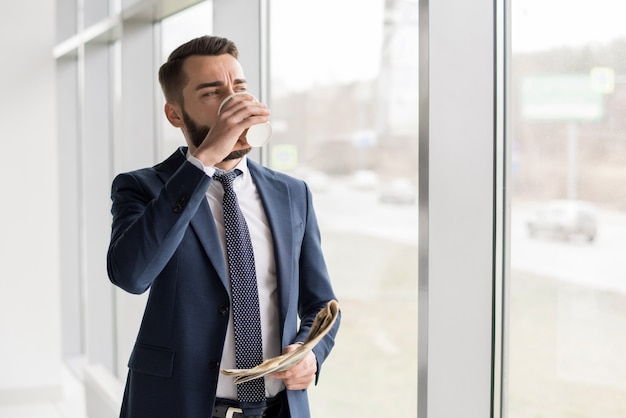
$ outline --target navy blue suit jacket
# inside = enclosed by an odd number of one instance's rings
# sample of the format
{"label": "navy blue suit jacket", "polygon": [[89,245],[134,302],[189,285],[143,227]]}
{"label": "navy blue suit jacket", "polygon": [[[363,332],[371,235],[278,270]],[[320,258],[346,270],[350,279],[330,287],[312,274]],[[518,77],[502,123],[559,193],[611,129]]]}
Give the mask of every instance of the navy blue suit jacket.
{"label": "navy blue suit jacket", "polygon": [[[121,413],[121,417],[144,418],[203,418],[211,416],[230,308],[226,267],[217,231],[205,194],[212,179],[186,160],[186,148],[182,147],[165,161],[153,167],[118,175],[112,183],[112,235],[107,257],[108,274],[114,284],[129,292],[139,294],[151,289],[143,318],[131,357]],[[335,299],[321,250],[319,229],[311,202],[311,193],[304,182],[261,166],[249,160],[249,170],[260,194],[273,237],[279,295],[280,331],[282,347],[305,339],[316,314],[330,299]],[[306,391],[287,391],[289,406],[293,418],[310,417]],[[332,348],[339,321],[333,329],[314,349],[318,364],[318,371]]]}

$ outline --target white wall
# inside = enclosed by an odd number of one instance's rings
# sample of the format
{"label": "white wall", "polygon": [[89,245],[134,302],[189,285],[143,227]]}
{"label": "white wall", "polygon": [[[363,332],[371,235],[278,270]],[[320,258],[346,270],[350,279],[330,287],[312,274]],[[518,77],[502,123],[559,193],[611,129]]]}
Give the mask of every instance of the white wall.
{"label": "white wall", "polygon": [[0,167],[0,191],[2,195],[0,241],[0,403],[39,399],[55,399],[61,395],[60,376],[61,363],[58,243],[59,239],[58,220],[57,145],[55,122],[54,62],[53,57],[55,2],[47,0],[33,0],[26,2],[5,2],[0,15],[0,49],[2,56],[0,70],[0,89],[2,100],[0,112],[2,163]]}

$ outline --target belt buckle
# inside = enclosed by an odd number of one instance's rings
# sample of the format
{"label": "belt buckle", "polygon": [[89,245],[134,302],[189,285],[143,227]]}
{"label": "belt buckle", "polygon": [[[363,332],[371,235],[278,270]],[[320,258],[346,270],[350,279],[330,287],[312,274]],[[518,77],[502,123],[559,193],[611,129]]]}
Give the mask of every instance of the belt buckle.
{"label": "belt buckle", "polygon": [[228,407],[227,412],[226,410],[225,418],[233,418],[235,413],[243,414],[243,410],[241,408],[233,407]]}

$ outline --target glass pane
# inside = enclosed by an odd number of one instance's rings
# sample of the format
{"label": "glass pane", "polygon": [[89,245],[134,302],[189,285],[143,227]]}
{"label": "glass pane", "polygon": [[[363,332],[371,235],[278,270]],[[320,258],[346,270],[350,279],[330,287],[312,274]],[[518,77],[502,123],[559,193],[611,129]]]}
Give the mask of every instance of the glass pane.
{"label": "glass pane", "polygon": [[512,75],[512,184],[511,255],[508,389],[508,418],[560,417],[567,418],[614,418],[626,416],[626,260],[623,255],[626,247],[626,120],[623,116],[626,103],[626,28],[622,20],[626,5],[615,1],[526,1],[512,1],[513,54]]}
{"label": "glass pane", "polygon": [[318,385],[310,390],[313,416],[341,416],[376,417],[396,415],[417,416],[417,233],[418,67],[418,1],[397,1],[327,0],[303,3],[286,0],[273,0],[270,5],[270,103],[274,133],[269,146],[269,160],[272,167],[305,179],[312,189],[326,258],[343,311],[342,326],[335,349],[325,365]]}

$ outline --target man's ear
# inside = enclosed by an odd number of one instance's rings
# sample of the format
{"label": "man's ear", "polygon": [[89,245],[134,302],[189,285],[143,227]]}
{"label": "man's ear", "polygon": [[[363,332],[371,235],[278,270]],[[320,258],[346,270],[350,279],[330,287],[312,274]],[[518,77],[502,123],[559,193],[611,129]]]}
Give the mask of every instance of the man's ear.
{"label": "man's ear", "polygon": [[183,126],[182,111],[178,105],[173,103],[167,102],[164,107],[164,111],[167,118],[171,125],[177,128],[181,128]]}

